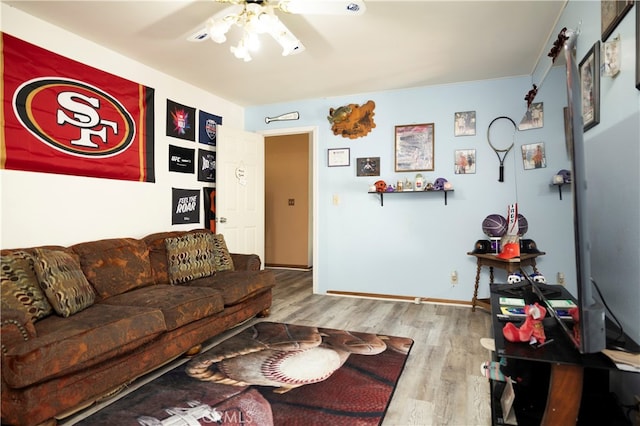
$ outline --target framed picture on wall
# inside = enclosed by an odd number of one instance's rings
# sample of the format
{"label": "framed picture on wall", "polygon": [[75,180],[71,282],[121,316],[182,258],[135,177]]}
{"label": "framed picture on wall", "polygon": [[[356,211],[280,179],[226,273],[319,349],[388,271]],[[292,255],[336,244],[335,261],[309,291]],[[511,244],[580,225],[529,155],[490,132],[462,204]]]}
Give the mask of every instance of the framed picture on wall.
{"label": "framed picture on wall", "polygon": [[581,96],[584,131],[588,130],[599,123],[600,113],[600,41],[596,41],[579,64]]}
{"label": "framed picture on wall", "polygon": [[366,157],[362,158],[357,158],[357,176],[380,176],[380,157]]}
{"label": "framed picture on wall", "polygon": [[337,148],[335,149],[328,149],[328,167],[342,167],[350,165],[350,148]]}
{"label": "framed picture on wall", "polygon": [[421,124],[401,125],[395,126],[395,172],[416,171],[434,171],[434,123]]}
{"label": "framed picture on wall", "polygon": [[618,25],[634,4],[634,0],[601,0],[601,41],[604,42],[613,32]]}
{"label": "framed picture on wall", "polygon": [[523,118],[519,124],[518,130],[526,130],[539,128],[543,127],[544,121],[544,115],[543,102],[536,103],[532,103],[528,108]]}
{"label": "framed picture on wall", "polygon": [[523,165],[525,170],[535,169],[540,168],[546,168],[546,162],[545,147],[543,142],[539,143],[526,144],[521,147],[522,151]]}
{"label": "framed picture on wall", "polygon": [[469,136],[476,135],[476,111],[466,111],[464,112],[456,112],[454,115],[454,136]]}
{"label": "framed picture on wall", "polygon": [[476,173],[476,149],[464,149],[462,150],[455,150],[454,157],[454,168],[455,174],[472,174]]}

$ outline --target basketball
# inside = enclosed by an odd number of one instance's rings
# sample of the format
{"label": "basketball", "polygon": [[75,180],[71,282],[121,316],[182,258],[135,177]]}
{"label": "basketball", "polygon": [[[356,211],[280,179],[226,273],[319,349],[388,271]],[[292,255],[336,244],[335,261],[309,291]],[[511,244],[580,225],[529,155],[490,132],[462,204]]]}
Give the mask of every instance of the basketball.
{"label": "basketball", "polygon": [[522,236],[528,231],[528,222],[526,218],[521,214],[518,214],[518,226],[519,230],[518,233],[521,237]]}
{"label": "basketball", "polygon": [[506,233],[507,229],[507,220],[502,216],[498,214],[491,214],[484,219],[482,223],[482,229],[485,234],[490,237],[501,237]]}

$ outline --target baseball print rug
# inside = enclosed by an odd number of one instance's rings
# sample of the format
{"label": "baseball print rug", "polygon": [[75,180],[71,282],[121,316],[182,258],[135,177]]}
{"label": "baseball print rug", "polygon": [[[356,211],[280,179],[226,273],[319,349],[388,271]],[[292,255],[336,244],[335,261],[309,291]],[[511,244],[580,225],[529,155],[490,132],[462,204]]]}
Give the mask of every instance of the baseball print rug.
{"label": "baseball print rug", "polygon": [[413,343],[409,338],[270,322],[259,322],[203,352],[128,394],[76,424],[81,425],[208,425],[212,424],[231,425],[377,425],[381,423]]}

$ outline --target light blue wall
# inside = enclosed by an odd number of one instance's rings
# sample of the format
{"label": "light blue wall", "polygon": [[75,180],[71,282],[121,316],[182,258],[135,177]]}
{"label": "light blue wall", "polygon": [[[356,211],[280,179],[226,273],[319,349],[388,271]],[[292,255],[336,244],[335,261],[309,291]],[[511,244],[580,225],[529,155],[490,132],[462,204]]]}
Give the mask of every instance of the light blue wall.
{"label": "light blue wall", "polygon": [[[564,272],[569,290],[576,292],[569,193],[561,201],[549,184],[552,174],[569,165],[565,151],[562,108],[566,105],[563,68],[553,68],[536,97],[536,102],[544,102],[544,128],[518,132],[516,147],[507,159],[505,183],[497,183],[497,159],[486,142],[486,130],[491,119],[505,114],[518,121],[524,110],[524,96],[534,82],[538,84],[551,59],[542,58],[533,78],[523,77],[318,99],[248,108],[246,112],[246,129],[255,131],[304,126],[319,126],[319,143],[314,153],[320,184],[316,198],[318,205],[317,289],[321,292],[332,290],[463,300],[470,300],[476,265],[466,253],[477,239],[484,238],[479,223],[490,213],[504,213],[508,204],[517,201],[530,226],[526,237],[534,239],[548,254],[539,261],[540,270],[553,282],[558,272]],[[595,196],[589,198],[591,218],[593,222],[593,276],[600,284],[608,302],[630,334],[640,341],[640,260],[638,244],[640,237],[639,142],[639,92],[635,88],[635,10],[632,10],[614,31],[622,37],[622,72],[614,79],[603,77],[601,81],[601,123],[586,133],[589,185]],[[394,125],[435,122],[435,171],[423,173],[429,181],[443,176],[453,183],[455,192],[449,196],[449,206],[444,206],[440,194],[387,197],[383,208],[375,196],[365,193],[376,178],[356,177],[354,164],[358,157],[381,156],[381,178],[388,182],[414,177],[415,173],[394,173]],[[361,104],[371,99],[376,102],[375,116],[376,128],[365,137],[352,140],[333,135],[326,117],[330,108],[352,103]],[[548,46],[562,27],[580,28],[577,56],[578,62],[600,36],[600,2],[570,1]],[[524,171],[519,154],[522,144],[544,141],[547,154],[547,168]],[[453,172],[453,153],[454,149],[477,149],[477,174],[456,176]],[[477,136],[453,137],[453,113],[468,110],[477,111]],[[327,168],[327,148],[350,147],[352,167],[347,168]],[[264,118],[293,110],[300,111],[300,121],[265,124]],[[452,287],[448,278],[453,270],[459,271],[460,283]],[[486,272],[482,278],[480,296],[488,295]],[[340,197],[340,205],[332,205],[333,194]]]}
{"label": "light blue wall", "polygon": [[[317,287],[320,292],[334,290],[462,300],[470,300],[476,265],[466,254],[476,240],[483,237],[479,223],[490,213],[504,213],[508,204],[517,201],[530,226],[526,237],[534,239],[548,254],[539,261],[540,270],[553,281],[557,272],[564,272],[569,290],[575,291],[575,280],[569,193],[561,200],[549,184],[552,174],[568,166],[565,150],[562,108],[566,105],[563,69],[555,66],[544,81],[536,98],[536,102],[544,102],[544,128],[518,132],[516,146],[507,159],[505,183],[497,183],[497,159],[486,142],[486,130],[491,119],[504,114],[518,121],[524,110],[524,95],[541,76],[538,69],[533,78],[525,77],[354,95],[248,108],[246,112],[246,129],[252,131],[314,125],[320,129],[314,164],[319,175],[318,206],[318,278]],[[588,152],[591,217],[593,223],[593,276],[600,284],[607,300],[632,336],[640,336],[640,306],[639,205],[639,92],[635,88],[635,10],[632,10],[613,33],[622,36],[622,71],[616,78],[601,78],[601,123],[585,133]],[[449,196],[449,206],[444,206],[440,194],[387,197],[383,208],[375,196],[365,193],[376,178],[356,177],[354,165],[357,157],[381,157],[381,178],[388,182],[414,177],[416,173],[394,173],[394,125],[435,122],[435,171],[423,173],[429,181],[443,176],[453,183],[455,192]],[[330,108],[352,103],[361,104],[371,99],[375,101],[375,129],[365,137],[352,140],[333,135],[326,117]],[[600,36],[600,15],[599,2],[569,2],[554,34],[564,26],[580,29],[577,56],[578,62]],[[521,144],[544,141],[547,154],[547,168],[524,171],[519,155]],[[456,111],[477,111],[477,136],[453,137],[453,116]],[[477,173],[470,175],[454,175],[453,170],[454,149],[477,149]],[[352,167],[347,168],[327,168],[327,148],[350,147]],[[264,118],[293,110],[301,111],[300,121],[265,124]],[[448,282],[452,270],[458,270],[460,282],[456,287]],[[331,204],[334,193],[341,199],[338,206]],[[550,59],[542,58],[540,68],[547,68]],[[480,295],[487,296],[487,285],[481,285]]]}
{"label": "light blue wall", "polygon": [[[318,204],[318,237],[317,290],[322,293],[331,290],[470,301],[476,270],[474,259],[466,254],[483,235],[480,222],[490,213],[506,214],[507,204],[518,201],[520,212],[529,220],[529,237],[550,254],[540,261],[541,271],[551,277],[561,270],[572,283],[572,259],[570,200],[560,201],[556,190],[549,185],[552,175],[568,165],[565,146],[562,108],[565,104],[564,73],[559,69],[535,99],[545,103],[544,128],[518,132],[515,148],[506,159],[505,183],[498,182],[498,162],[486,139],[487,126],[497,116],[506,115],[519,122],[526,108],[524,96],[531,87],[531,77],[524,77],[346,96],[337,98],[306,100],[292,103],[248,108],[246,112],[246,129],[252,131],[290,127],[319,126],[319,142],[314,154],[320,184],[316,196]],[[394,126],[412,123],[435,123],[435,172],[422,172],[427,180],[444,177],[453,183],[455,190],[445,207],[442,194],[401,195],[387,196],[383,208],[376,196],[367,193],[368,187],[379,178],[356,176],[355,163],[358,157],[381,157],[381,179],[394,183],[399,179],[415,179],[415,173],[394,173]],[[375,101],[375,127],[365,138],[351,139],[333,135],[326,117],[330,108],[352,103],[362,104],[369,100]],[[521,144],[545,142],[548,168],[524,171],[520,154]],[[453,137],[454,112],[475,110],[477,114],[477,131],[475,136]],[[454,175],[454,153],[455,149],[477,149],[477,173],[466,175]],[[351,148],[351,168],[327,168],[327,148]],[[293,110],[300,112],[300,121],[265,124],[264,118]],[[481,296],[488,296],[488,274],[485,270],[482,277]],[[450,273],[458,270],[459,285],[450,285]],[[340,205],[333,205],[333,195],[339,196]],[[504,274],[497,272],[497,279],[505,280]]]}
{"label": "light blue wall", "polygon": [[[483,218],[490,213],[504,213],[508,204],[516,201],[529,222],[528,238],[533,238],[548,255],[539,260],[539,268],[553,282],[557,272],[564,272],[569,290],[576,295],[571,204],[569,192],[559,201],[557,192],[548,185],[552,175],[569,165],[565,150],[563,108],[566,104],[564,70],[555,66],[544,81],[536,98],[537,102],[544,102],[544,128],[519,132],[515,149],[506,160],[505,183],[497,183],[497,159],[486,143],[486,128],[495,116],[506,115],[518,121],[524,111],[524,96],[533,83],[539,83],[551,60],[543,57],[532,78],[526,77],[310,100],[248,108],[246,112],[246,129],[252,131],[303,126],[319,126],[319,143],[314,153],[320,184],[316,199],[318,203],[318,239],[317,290],[322,293],[333,290],[464,300],[471,299],[476,264],[466,254],[476,240],[483,237],[480,225]],[[622,69],[615,78],[601,77],[601,122],[585,133],[592,251],[592,276],[598,284],[608,305],[634,340],[640,342],[640,155],[640,92],[635,87],[635,12],[636,5],[613,32],[622,39]],[[381,178],[388,182],[415,177],[414,173],[398,174],[393,171],[393,134],[395,125],[435,122],[435,171],[423,174],[430,180],[443,176],[453,183],[455,190],[445,208],[440,194],[387,197],[383,208],[376,197],[365,192],[375,178],[356,177],[354,164],[357,157],[380,156],[382,164]],[[580,30],[576,57],[579,62],[600,36],[600,1],[572,1],[568,3],[547,47],[547,52],[562,27]],[[370,99],[376,102],[375,129],[366,137],[352,140],[333,135],[326,118],[329,108],[351,103],[361,104]],[[545,142],[548,163],[545,169],[523,170],[519,152],[521,145],[534,142]],[[640,380],[634,375],[612,374],[612,388],[624,403],[630,404],[640,391]],[[477,149],[477,174],[456,176],[453,172],[453,153],[454,149]],[[477,136],[453,137],[453,112],[477,110]],[[351,147],[351,168],[328,168],[326,164],[327,148]],[[296,122],[264,123],[264,117],[299,110],[302,118]],[[456,286],[449,284],[449,273],[458,270],[460,283]],[[482,276],[480,296],[488,295],[486,271]],[[342,202],[337,207],[331,203],[335,193]],[[505,278],[498,272],[497,281]]]}

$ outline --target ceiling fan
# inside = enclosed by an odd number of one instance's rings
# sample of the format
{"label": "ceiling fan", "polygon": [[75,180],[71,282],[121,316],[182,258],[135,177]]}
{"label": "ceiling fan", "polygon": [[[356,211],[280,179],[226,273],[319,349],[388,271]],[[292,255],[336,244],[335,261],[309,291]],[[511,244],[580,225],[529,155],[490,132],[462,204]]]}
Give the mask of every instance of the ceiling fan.
{"label": "ceiling fan", "polygon": [[249,52],[255,50],[259,47],[259,34],[267,33],[273,37],[283,49],[282,55],[286,56],[304,51],[305,47],[302,43],[280,20],[276,14],[276,10],[287,13],[294,14],[339,15],[361,15],[366,9],[365,5],[363,0],[214,0],[223,3],[228,3],[232,5],[209,17],[201,27],[187,38],[188,41],[197,42],[209,39],[217,43],[225,43],[227,33],[234,24],[243,29],[243,35],[238,45],[230,48],[231,52],[238,58],[248,62],[252,59]]}

